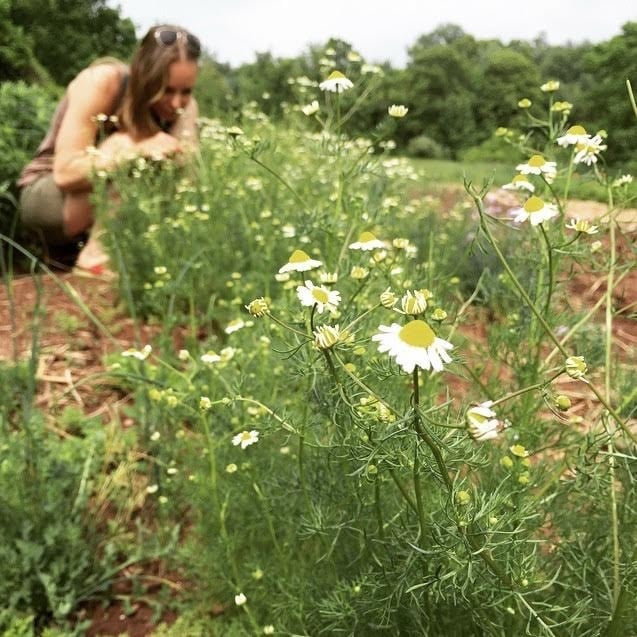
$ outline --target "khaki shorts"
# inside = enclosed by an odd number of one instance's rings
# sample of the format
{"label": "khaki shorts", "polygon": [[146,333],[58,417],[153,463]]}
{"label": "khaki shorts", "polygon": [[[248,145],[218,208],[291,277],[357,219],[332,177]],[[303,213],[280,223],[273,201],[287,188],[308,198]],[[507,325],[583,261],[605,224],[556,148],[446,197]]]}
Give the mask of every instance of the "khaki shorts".
{"label": "khaki shorts", "polygon": [[20,217],[23,224],[30,229],[40,235],[46,244],[55,246],[73,243],[73,239],[66,236],[63,226],[63,217],[64,195],[54,182],[52,173],[45,173],[33,182],[23,187],[20,194]]}

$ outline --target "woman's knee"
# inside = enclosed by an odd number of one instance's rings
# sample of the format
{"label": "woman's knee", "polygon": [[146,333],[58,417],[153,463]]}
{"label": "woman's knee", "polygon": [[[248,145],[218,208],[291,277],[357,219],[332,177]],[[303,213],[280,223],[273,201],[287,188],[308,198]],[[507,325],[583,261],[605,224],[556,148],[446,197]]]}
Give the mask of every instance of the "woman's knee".
{"label": "woman's knee", "polygon": [[67,243],[69,239],[65,232],[64,223],[64,195],[55,184],[51,174],[45,174],[32,183],[23,187],[20,194],[20,219],[23,225],[36,232],[41,233],[48,243],[52,245]]}
{"label": "woman's knee", "polygon": [[63,213],[63,225],[65,233],[68,237],[73,237],[87,230],[93,223],[92,207],[90,203],[88,192],[66,193],[64,198]]}

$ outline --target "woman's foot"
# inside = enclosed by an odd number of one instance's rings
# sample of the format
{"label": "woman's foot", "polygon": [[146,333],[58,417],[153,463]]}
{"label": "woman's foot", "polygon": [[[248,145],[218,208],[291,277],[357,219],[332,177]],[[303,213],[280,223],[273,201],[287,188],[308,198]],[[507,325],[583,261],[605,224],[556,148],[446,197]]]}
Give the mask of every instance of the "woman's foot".
{"label": "woman's foot", "polygon": [[114,276],[112,272],[109,268],[109,258],[104,249],[99,239],[93,232],[84,246],[79,253],[75,265],[76,272],[87,273],[97,276]]}

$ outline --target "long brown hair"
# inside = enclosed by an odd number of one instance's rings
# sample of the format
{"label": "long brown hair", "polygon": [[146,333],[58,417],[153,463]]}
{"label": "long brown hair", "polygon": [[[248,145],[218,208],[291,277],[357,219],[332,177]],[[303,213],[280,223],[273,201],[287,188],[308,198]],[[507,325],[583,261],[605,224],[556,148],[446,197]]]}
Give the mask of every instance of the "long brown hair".
{"label": "long brown hair", "polygon": [[[121,129],[126,131],[136,138],[148,138],[161,130],[159,124],[153,116],[151,108],[163,95],[168,81],[169,67],[173,62],[187,60],[196,62],[200,54],[199,41],[185,29],[172,25],[158,25],[150,29],[141,41],[140,45],[131,62],[130,73],[123,101],[118,114]],[[163,31],[171,31],[179,35],[174,42],[168,45],[162,43],[155,33]]]}

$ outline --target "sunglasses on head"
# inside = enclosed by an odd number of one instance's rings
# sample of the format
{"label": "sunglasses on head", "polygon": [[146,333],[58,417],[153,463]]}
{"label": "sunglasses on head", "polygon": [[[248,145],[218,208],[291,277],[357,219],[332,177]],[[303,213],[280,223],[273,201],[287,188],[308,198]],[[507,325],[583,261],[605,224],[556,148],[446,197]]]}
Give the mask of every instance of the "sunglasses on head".
{"label": "sunglasses on head", "polygon": [[194,56],[199,57],[201,50],[201,45],[199,39],[195,36],[187,32],[183,31],[165,28],[154,30],[154,36],[156,41],[159,46],[171,46],[181,40],[185,40],[187,46],[189,50]]}

